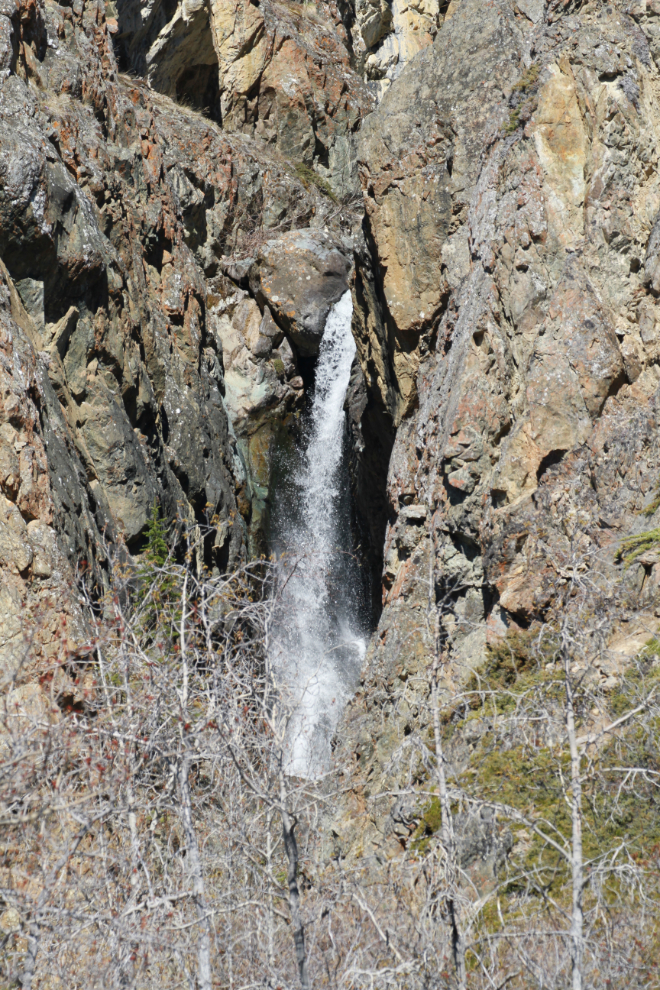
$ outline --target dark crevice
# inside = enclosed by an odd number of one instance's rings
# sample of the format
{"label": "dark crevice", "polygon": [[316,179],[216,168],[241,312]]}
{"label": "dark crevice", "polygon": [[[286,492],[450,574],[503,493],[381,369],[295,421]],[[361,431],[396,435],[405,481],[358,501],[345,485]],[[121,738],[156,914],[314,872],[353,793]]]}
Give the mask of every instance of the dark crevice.
{"label": "dark crevice", "polygon": [[294,350],[298,372],[303,381],[306,396],[311,396],[314,388],[317,357],[313,356],[304,356],[296,354]]}
{"label": "dark crevice", "polygon": [[176,82],[176,99],[179,103],[189,106],[203,113],[211,119],[221,124],[220,103],[219,78],[218,64],[206,64],[194,65],[185,69],[178,78]]}
{"label": "dark crevice", "polygon": [[160,410],[161,428],[163,441],[166,445],[168,443],[169,435],[169,422],[167,414],[164,406],[161,406]]}
{"label": "dark crevice", "polygon": [[504,490],[495,488],[491,490],[491,502],[493,507],[497,509],[503,507],[507,502],[507,492]]}
{"label": "dark crevice", "polygon": [[615,397],[623,386],[628,383],[628,379],[623,369],[618,376],[613,380],[608,390],[607,397],[605,398]]}
{"label": "dark crevice", "polygon": [[565,449],[556,449],[548,453],[541,461],[537,470],[537,483],[540,483],[542,478],[550,468],[561,463],[568,450]]}
{"label": "dark crevice", "polygon": [[458,488],[454,487],[448,479],[446,469],[443,474],[443,478],[446,495],[451,506],[461,505],[468,497],[468,493]]}
{"label": "dark crevice", "polygon": [[314,162],[325,168],[329,168],[329,148],[321,142],[316,134],[315,135]]}
{"label": "dark crevice", "polygon": [[389,514],[387,495],[387,475],[395,434],[393,423],[375,394],[370,394],[357,358],[353,366],[346,398],[349,439],[349,466],[351,482],[354,542],[359,551],[364,598],[370,604],[371,622],[375,629],[382,609],[381,580],[383,565],[383,550]]}
{"label": "dark crevice", "polygon": [[510,612],[511,617],[519,628],[525,630],[529,629],[533,620],[527,613],[519,612]]}

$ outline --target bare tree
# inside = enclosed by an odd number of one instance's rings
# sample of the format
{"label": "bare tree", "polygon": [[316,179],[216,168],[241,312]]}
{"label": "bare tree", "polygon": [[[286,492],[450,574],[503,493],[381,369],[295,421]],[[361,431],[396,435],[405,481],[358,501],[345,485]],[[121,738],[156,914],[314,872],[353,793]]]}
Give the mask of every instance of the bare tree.
{"label": "bare tree", "polygon": [[[557,563],[556,607],[544,622],[507,636],[478,669],[456,667],[449,616],[463,589],[459,586],[443,587],[441,575],[429,574],[427,620],[429,651],[427,708],[420,706],[415,730],[403,738],[390,767],[394,782],[407,762],[410,782],[391,791],[392,797],[407,807],[409,863],[420,862],[425,885],[418,884],[417,918],[425,927],[424,942],[442,941],[443,933],[422,919],[443,918],[449,933],[454,986],[523,986],[596,988],[625,977],[634,986],[656,986],[650,976],[653,955],[641,946],[654,937],[646,927],[660,892],[649,852],[656,839],[636,826],[629,809],[638,795],[640,812],[652,818],[660,772],[655,760],[659,708],[656,697],[657,657],[653,616],[649,615],[649,643],[632,662],[618,663],[616,678],[606,646],[610,628],[624,605],[627,592],[615,572],[574,550]],[[411,687],[417,703],[424,693],[421,680]]]}
{"label": "bare tree", "polygon": [[[168,554],[150,549],[138,563],[115,561],[112,586],[102,602],[89,601],[94,633],[86,651],[66,658],[39,689],[24,676],[21,661],[8,674],[0,712],[0,880],[3,981],[27,987],[118,988],[302,988],[440,990],[582,986],[654,987],[645,941],[651,946],[658,890],[648,839],[630,818],[631,809],[653,828],[652,810],[660,774],[656,756],[660,710],[656,698],[659,650],[650,645],[610,683],[594,673],[612,608],[599,606],[602,589],[591,583],[576,560],[559,598],[565,607],[534,628],[506,638],[477,670],[449,677],[453,643],[443,616],[456,589],[437,600],[437,579],[430,575],[428,598],[429,663],[413,690],[425,697],[416,730],[404,738],[396,759],[408,768],[390,794],[373,795],[403,807],[405,853],[388,862],[340,857],[322,831],[351,782],[349,764],[320,779],[294,778],[286,769],[296,704],[270,661],[270,639],[284,602],[267,561],[214,578],[197,565],[196,535],[182,528],[178,544]],[[509,828],[517,839],[512,849],[502,840]]]}

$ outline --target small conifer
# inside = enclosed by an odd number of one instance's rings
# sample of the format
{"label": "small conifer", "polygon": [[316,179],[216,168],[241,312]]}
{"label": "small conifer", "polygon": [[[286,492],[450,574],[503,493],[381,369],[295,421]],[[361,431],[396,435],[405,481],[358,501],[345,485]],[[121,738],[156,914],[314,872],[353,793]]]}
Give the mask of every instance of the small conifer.
{"label": "small conifer", "polygon": [[146,534],[147,538],[147,546],[145,551],[145,555],[149,562],[158,566],[162,566],[167,560],[169,554],[169,550],[166,538],[166,530],[160,515],[160,505],[157,499],[154,499],[151,515],[147,528]]}

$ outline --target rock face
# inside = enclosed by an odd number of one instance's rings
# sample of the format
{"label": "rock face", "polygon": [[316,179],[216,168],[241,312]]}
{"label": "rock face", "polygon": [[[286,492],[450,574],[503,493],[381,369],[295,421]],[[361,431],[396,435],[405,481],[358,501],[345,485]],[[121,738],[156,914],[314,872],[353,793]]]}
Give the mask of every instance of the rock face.
{"label": "rock face", "polygon": [[[208,567],[223,569],[264,547],[270,463],[279,428],[298,408],[303,396],[296,341],[307,354],[331,303],[346,289],[351,258],[344,242],[351,216],[321,187],[300,174],[260,139],[225,134],[216,122],[118,73],[111,37],[116,25],[97,2],[65,6],[7,1],[0,9],[0,236],[5,383],[0,428],[0,463],[5,667],[20,654],[20,627],[33,605],[46,645],[35,661],[48,665],[60,651],[83,649],[87,634],[74,579],[82,574],[92,596],[100,593],[108,580],[104,541],[139,552],[155,501],[169,522],[179,513],[195,526],[215,517],[218,524],[202,550]],[[302,266],[294,313],[249,293],[252,268],[277,279],[277,265],[295,256]],[[275,258],[273,245],[285,245],[279,262]]]}
{"label": "rock face", "polygon": [[317,356],[328,312],[348,289],[347,279],[351,266],[347,253],[324,232],[290,231],[276,240],[266,242],[250,270],[249,277],[251,291],[263,310],[267,306],[278,324],[284,328],[301,356]]}
{"label": "rock face", "polygon": [[146,78],[155,90],[201,109],[206,108],[225,130],[260,136],[292,161],[313,164],[338,192],[354,186],[350,138],[375,102],[421,49],[431,44],[450,7],[445,0],[374,0],[299,2],[236,0],[183,0],[175,4],[154,0],[114,0],[108,7],[111,27],[122,66]]}
{"label": "rock face", "polygon": [[[448,682],[459,684],[503,636],[552,616],[561,582],[578,565],[598,584],[620,576],[628,599],[603,619],[604,662],[595,675],[607,680],[640,645],[640,611],[654,614],[660,577],[656,552],[644,553],[624,572],[616,554],[623,538],[658,524],[639,515],[646,507],[657,514],[660,254],[660,6],[656,0],[604,4],[597,0],[440,0],[298,4],[283,0],[183,2],[0,0],[0,572],[0,663],[28,680],[57,666],[60,694],[75,695],[60,662],[90,649],[80,589],[99,595],[107,582],[107,546],[138,554],[156,500],[168,522],[181,512],[194,527],[217,520],[201,556],[218,571],[266,549],[273,452],[292,439],[328,310],[351,287],[358,355],[347,398],[356,517],[368,574],[375,579],[375,632],[364,664],[362,687],[346,714],[338,742],[352,766],[353,821],[342,807],[335,827],[340,852],[398,853],[417,817],[386,796],[400,783],[392,759],[405,739],[425,730],[432,637],[442,637]],[[508,842],[477,819],[466,823],[466,848],[495,863]],[[36,618],[32,668],[23,666],[25,616]]]}
{"label": "rock face", "polygon": [[[657,427],[658,371],[657,243],[660,7],[656,4],[497,3],[464,0],[452,5],[438,37],[402,73],[362,128],[358,155],[366,214],[355,276],[359,351],[368,392],[397,429],[387,479],[388,525],[384,551],[383,612],[365,663],[362,691],[349,708],[340,737],[355,760],[356,806],[370,811],[335,826],[342,850],[396,852],[390,808],[393,799],[377,796],[400,785],[391,760],[409,735],[428,727],[426,699],[432,643],[429,609],[439,616],[454,684],[484,660],[486,644],[551,616],[557,591],[573,566],[590,571],[595,588],[618,574],[629,591],[628,610],[608,612],[603,631],[607,659],[593,675],[605,680],[648,639],[659,577],[654,554],[641,558],[622,575],[616,552],[622,537],[658,525],[639,516],[655,492],[660,468]],[[645,611],[646,619],[634,635],[635,617]]]}
{"label": "rock face", "polygon": [[402,71],[407,63],[423,48],[431,44],[444,20],[448,5],[440,0],[415,0],[409,3],[404,0],[392,0],[391,4],[380,0],[355,0],[355,29],[353,33],[354,49],[361,54],[366,78],[373,81],[379,94],[383,94]]}
{"label": "rock face", "polygon": [[133,0],[119,0],[117,7],[118,40],[123,61],[135,72],[146,76],[152,87],[178,100],[187,99],[199,108],[207,107],[225,130],[260,136],[291,161],[310,165],[314,162],[337,192],[343,192],[352,181],[350,138],[373,101],[362,79],[352,68],[342,21],[335,3],[312,4],[241,0],[214,0],[210,3],[183,1],[174,8],[158,1],[144,6]]}
{"label": "rock face", "polygon": [[93,559],[101,542],[101,512],[95,517],[89,509],[95,498],[46,370],[46,362],[36,354],[37,333],[5,268],[0,261],[0,333],[2,410],[0,416],[0,561],[2,580],[0,588],[0,668],[4,684],[29,682],[48,669],[57,671],[55,688],[66,691],[68,680],[59,667],[62,656],[77,649],[86,639],[86,621],[72,582],[73,566],[87,556]]}

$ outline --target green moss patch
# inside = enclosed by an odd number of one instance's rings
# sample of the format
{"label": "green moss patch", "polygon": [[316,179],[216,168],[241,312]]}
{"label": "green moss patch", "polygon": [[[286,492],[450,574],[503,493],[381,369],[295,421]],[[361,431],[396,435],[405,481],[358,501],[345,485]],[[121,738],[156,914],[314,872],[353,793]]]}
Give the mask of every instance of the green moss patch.
{"label": "green moss patch", "polygon": [[307,190],[312,185],[316,186],[323,194],[329,197],[332,201],[336,203],[337,199],[329,183],[322,177],[315,172],[313,168],[301,162],[294,165],[294,169]]}
{"label": "green moss patch", "polygon": [[[534,62],[524,73],[513,87],[512,94],[518,94],[522,97],[531,96],[537,85],[541,70],[541,66]],[[508,135],[512,134],[517,130],[521,123],[522,109],[526,109],[530,112],[524,116],[527,120],[533,111],[534,107],[529,99],[512,109],[508,121],[504,126],[504,133]]]}
{"label": "green moss patch", "polygon": [[513,87],[513,92],[524,92],[535,86],[539,78],[541,70],[541,66],[537,63],[533,63],[529,68],[527,68],[518,81]]}
{"label": "green moss patch", "polygon": [[660,547],[660,527],[658,527],[623,540],[617,552],[617,560],[622,560],[626,569],[640,556],[646,552]]}
{"label": "green moss patch", "polygon": [[660,481],[654,490],[654,497],[650,504],[641,511],[642,514],[649,517],[655,514],[655,513],[660,507]]}

